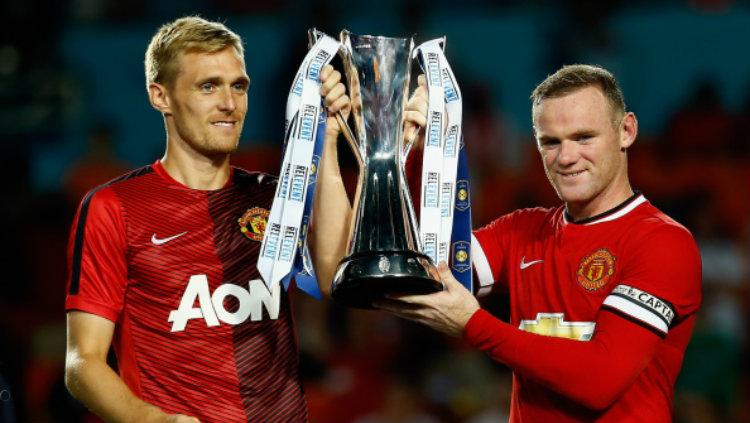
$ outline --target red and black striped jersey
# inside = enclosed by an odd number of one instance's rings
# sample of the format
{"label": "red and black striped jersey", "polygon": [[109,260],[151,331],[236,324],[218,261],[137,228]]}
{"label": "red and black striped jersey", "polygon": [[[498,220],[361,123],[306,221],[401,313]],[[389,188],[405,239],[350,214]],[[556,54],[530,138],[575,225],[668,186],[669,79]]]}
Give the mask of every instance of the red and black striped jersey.
{"label": "red and black striped jersey", "polygon": [[134,171],[93,190],[84,198],[74,221],[69,247],[70,272],[66,308],[95,314],[116,322],[113,344],[121,376],[134,394],[170,413],[181,413],[197,417],[203,422],[298,422],[307,420],[307,411],[298,374],[298,352],[288,294],[283,288],[268,289],[261,279],[255,266],[276,184],[275,177],[234,168],[226,186],[219,190],[206,191],[190,189],[171,178],[158,161],[152,165]]}
{"label": "red and black striped jersey", "polygon": [[[572,223],[563,206],[553,209],[525,209],[504,216],[474,233],[474,263],[481,291],[496,288],[509,292],[511,327],[504,328],[483,311],[467,324],[466,339],[486,351],[496,350],[515,369],[510,421],[601,422],[641,421],[671,422],[673,389],[694,324],[701,297],[701,267],[698,249],[690,232],[650,204],[642,195],[637,194],[614,209],[585,221]],[[606,351],[610,341],[620,346],[620,351]],[[532,336],[528,333],[566,339],[551,342],[551,338]],[[521,343],[535,350],[522,355]],[[612,403],[598,399],[597,395],[613,397]],[[638,343],[654,346],[639,350]],[[516,346],[518,358],[508,351]],[[593,404],[592,408],[582,407],[580,403]],[[500,335],[488,333],[489,327]],[[583,402],[570,401],[581,397]]]}

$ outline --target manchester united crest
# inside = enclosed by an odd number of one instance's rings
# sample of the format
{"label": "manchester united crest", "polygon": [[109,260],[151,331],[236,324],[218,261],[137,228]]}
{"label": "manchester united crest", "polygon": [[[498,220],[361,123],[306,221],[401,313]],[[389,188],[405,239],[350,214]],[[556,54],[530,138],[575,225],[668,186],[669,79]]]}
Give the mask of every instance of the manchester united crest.
{"label": "manchester united crest", "polygon": [[577,281],[582,287],[589,291],[594,291],[599,289],[608,283],[615,271],[615,264],[616,258],[606,249],[599,249],[582,259],[577,274]]}
{"label": "manchester united crest", "polygon": [[254,241],[262,241],[266,226],[269,214],[268,210],[258,207],[253,207],[255,208],[248,209],[238,221],[240,227],[240,231],[248,238]]}

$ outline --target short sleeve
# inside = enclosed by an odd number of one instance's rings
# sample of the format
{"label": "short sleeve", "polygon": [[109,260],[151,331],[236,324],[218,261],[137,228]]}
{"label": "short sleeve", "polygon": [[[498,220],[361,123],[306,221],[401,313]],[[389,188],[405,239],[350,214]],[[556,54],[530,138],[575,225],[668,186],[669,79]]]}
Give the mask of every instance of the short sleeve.
{"label": "short sleeve", "polygon": [[123,307],[125,289],[127,284],[126,239],[125,227],[119,201],[114,191],[110,188],[102,188],[90,192],[83,200],[78,210],[72,226],[68,247],[69,278],[67,286],[66,311],[78,310],[92,313],[116,322]]}
{"label": "short sleeve", "polygon": [[495,283],[502,280],[501,275],[503,271],[504,255],[508,250],[512,225],[513,215],[509,214],[500,217],[489,224],[477,230],[473,231],[472,238],[472,261],[477,278],[477,286],[475,291],[478,296],[484,296],[492,290]]}
{"label": "short sleeve", "polygon": [[701,264],[700,255],[696,244],[690,233],[684,228],[675,224],[664,224],[650,231],[644,236],[636,238],[627,250],[632,252],[623,263],[623,277],[621,283],[615,287],[604,300],[603,307],[645,327],[663,337],[668,333],[670,327],[693,314],[698,310],[701,300]]}

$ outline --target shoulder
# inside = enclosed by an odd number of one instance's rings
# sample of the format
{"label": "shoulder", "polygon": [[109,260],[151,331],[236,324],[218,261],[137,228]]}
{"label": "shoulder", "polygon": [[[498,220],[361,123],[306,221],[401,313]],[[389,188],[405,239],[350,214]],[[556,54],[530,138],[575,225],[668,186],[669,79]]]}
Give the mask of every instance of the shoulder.
{"label": "shoulder", "polygon": [[687,228],[664,213],[648,202],[638,213],[630,231],[632,242],[636,242],[643,248],[664,248],[668,247],[681,248],[687,248],[692,251],[697,253],[697,245],[691,233]]}
{"label": "shoulder", "polygon": [[520,209],[505,215],[499,217],[487,226],[489,228],[498,228],[509,229],[514,228],[524,230],[530,230],[544,226],[547,224],[554,222],[560,212],[561,208],[545,208],[538,207],[534,208],[528,208]]}
{"label": "shoulder", "polygon": [[519,222],[545,222],[554,219],[563,209],[562,205],[561,207],[551,208],[547,208],[539,207],[519,209],[509,214],[514,219]]}
{"label": "shoulder", "polygon": [[678,315],[690,314],[696,310],[701,300],[701,281],[702,267],[700,253],[693,237],[689,230],[648,203],[631,226],[629,238],[624,246],[628,253],[624,263],[625,283],[645,291],[671,303],[675,306]]}
{"label": "shoulder", "polygon": [[118,205],[119,201],[116,192],[119,188],[141,180],[140,178],[146,175],[152,174],[154,171],[151,165],[132,170],[90,190],[83,198],[80,205],[80,213],[85,214],[91,210],[110,209]]}

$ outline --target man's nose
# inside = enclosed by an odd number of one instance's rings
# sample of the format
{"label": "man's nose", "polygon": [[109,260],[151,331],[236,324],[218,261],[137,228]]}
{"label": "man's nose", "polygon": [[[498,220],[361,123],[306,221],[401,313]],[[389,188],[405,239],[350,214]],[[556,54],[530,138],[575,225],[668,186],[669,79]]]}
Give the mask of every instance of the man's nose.
{"label": "man's nose", "polygon": [[567,140],[563,140],[560,144],[560,148],[559,153],[557,159],[558,163],[562,165],[569,165],[575,163],[577,160],[579,155],[578,148],[579,147],[576,142]]}
{"label": "man's nose", "polygon": [[236,108],[236,101],[233,94],[231,88],[226,88],[221,90],[220,96],[219,109],[223,111],[229,112],[233,112]]}

